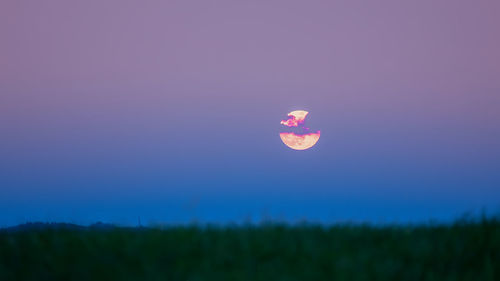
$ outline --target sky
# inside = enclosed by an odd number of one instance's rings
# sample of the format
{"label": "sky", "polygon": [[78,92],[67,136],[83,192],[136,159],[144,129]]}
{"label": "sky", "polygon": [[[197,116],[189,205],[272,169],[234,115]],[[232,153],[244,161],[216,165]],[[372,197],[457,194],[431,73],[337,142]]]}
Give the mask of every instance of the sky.
{"label": "sky", "polygon": [[[500,212],[500,7],[499,1],[299,1],[295,0],[247,1],[148,1],[111,0],[63,1],[3,0],[0,5],[0,227],[32,221],[51,221],[89,224],[100,221],[125,225],[149,224],[258,222],[265,219],[330,223],[342,221],[403,222],[449,221],[471,211]],[[288,111],[308,110],[308,128],[321,131],[319,142],[309,150],[295,151],[282,144],[279,135]]]}

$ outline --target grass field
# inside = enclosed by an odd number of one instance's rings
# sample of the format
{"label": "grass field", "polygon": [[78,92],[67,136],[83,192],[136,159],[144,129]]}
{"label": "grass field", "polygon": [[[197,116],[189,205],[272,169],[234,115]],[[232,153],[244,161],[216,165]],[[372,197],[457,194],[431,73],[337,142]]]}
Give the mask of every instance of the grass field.
{"label": "grass field", "polygon": [[256,226],[197,227],[193,226],[158,228],[122,228],[100,229],[87,228],[75,229],[49,227],[37,229],[0,230],[0,280],[218,280],[263,280],[267,281],[294,280],[310,281],[317,280],[441,280],[500,280],[500,221],[497,217],[477,220],[461,220],[449,225],[392,226],[344,225],[329,226],[264,224]]}

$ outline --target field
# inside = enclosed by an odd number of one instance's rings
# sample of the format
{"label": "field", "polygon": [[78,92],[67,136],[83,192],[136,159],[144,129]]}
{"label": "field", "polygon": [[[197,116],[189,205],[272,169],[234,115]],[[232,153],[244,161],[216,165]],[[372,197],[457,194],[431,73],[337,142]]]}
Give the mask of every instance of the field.
{"label": "field", "polygon": [[476,220],[461,220],[452,224],[400,225],[377,226],[341,224],[332,226],[269,224],[238,226],[182,226],[159,228],[80,227],[52,226],[0,230],[0,280],[192,280],[233,280],[257,280],[270,281],[301,280],[305,281],[322,280],[441,280],[500,280],[500,220],[496,218],[485,218]]}

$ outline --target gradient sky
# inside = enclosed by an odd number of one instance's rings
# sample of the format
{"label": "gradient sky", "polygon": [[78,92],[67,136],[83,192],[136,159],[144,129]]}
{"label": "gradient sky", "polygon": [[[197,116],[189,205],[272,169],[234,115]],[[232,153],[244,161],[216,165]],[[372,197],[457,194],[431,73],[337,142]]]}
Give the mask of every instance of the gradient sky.
{"label": "gradient sky", "polygon": [[[483,208],[497,213],[500,208],[500,1],[200,1],[126,1],[122,0],[52,1],[3,0],[0,6],[0,227],[36,220],[87,224],[99,221],[135,225],[139,216],[143,223],[222,222],[267,218],[293,220],[304,219],[327,222],[351,220],[376,222],[446,220]],[[308,120],[322,135],[316,146],[303,152],[287,149],[278,136],[287,112],[298,109],[309,110]]]}

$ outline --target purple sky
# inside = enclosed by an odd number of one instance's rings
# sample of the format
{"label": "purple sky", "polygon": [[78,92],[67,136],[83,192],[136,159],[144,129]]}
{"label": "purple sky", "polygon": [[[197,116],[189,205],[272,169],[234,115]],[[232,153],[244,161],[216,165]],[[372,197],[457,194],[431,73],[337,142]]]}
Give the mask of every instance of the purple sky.
{"label": "purple sky", "polygon": [[[139,215],[147,222],[187,221],[193,218],[209,221],[229,221],[266,214],[291,219],[302,217],[321,220],[402,220],[448,219],[482,207],[496,212],[500,204],[500,1],[256,1],[124,1],[120,0],[80,1],[1,1],[0,7],[0,226],[35,220],[59,220],[88,223],[100,220],[133,225]],[[289,149],[279,139],[280,122],[294,109],[308,110],[314,128],[322,131],[317,146],[302,152]]]}

